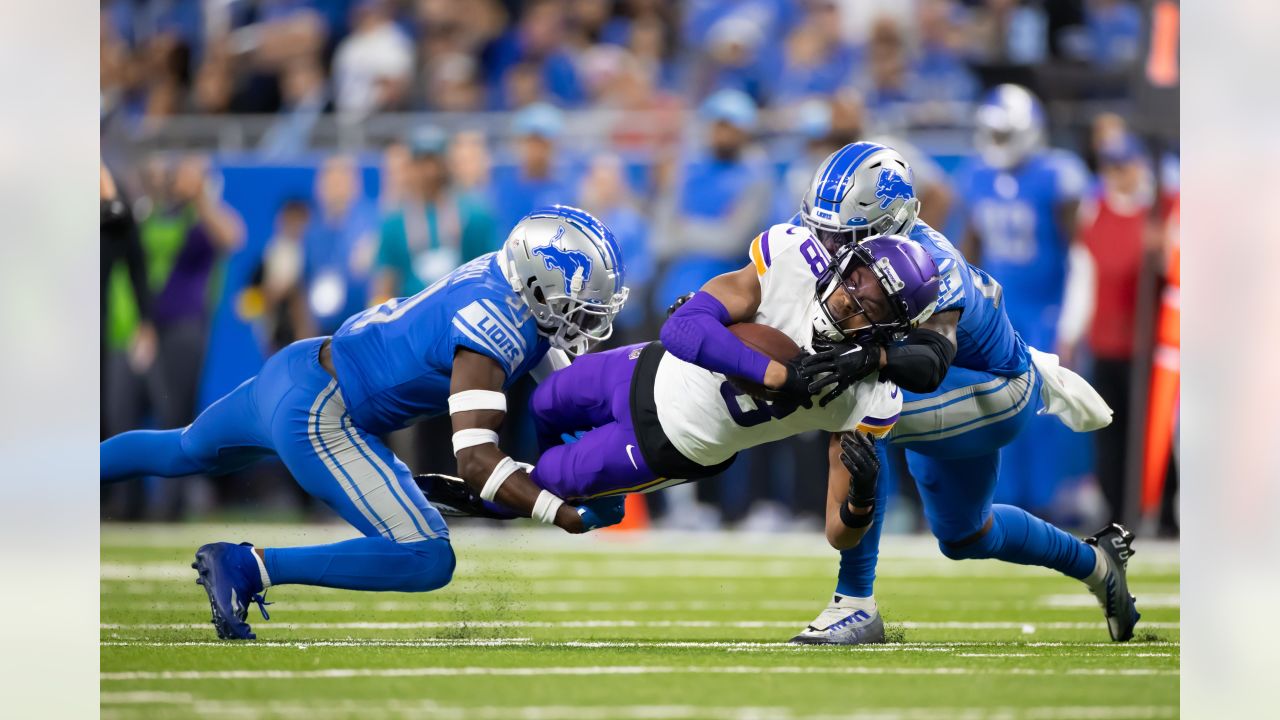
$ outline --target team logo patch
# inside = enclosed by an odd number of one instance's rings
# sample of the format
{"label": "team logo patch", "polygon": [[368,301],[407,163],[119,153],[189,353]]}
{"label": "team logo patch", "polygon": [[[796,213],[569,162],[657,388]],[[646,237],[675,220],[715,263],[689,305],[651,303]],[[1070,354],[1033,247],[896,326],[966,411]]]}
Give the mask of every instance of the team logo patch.
{"label": "team logo patch", "polygon": [[894,200],[900,199],[909,200],[915,197],[911,180],[903,177],[890,168],[882,168],[878,176],[876,187],[875,197],[881,199],[880,209],[887,209]]}
{"label": "team logo patch", "polygon": [[592,269],[592,261],[585,253],[574,250],[567,250],[555,244],[563,237],[565,230],[564,226],[560,226],[558,232],[548,245],[533,249],[533,254],[541,257],[548,269],[558,270],[564,275],[564,290],[567,295],[574,296],[583,288],[590,277]]}

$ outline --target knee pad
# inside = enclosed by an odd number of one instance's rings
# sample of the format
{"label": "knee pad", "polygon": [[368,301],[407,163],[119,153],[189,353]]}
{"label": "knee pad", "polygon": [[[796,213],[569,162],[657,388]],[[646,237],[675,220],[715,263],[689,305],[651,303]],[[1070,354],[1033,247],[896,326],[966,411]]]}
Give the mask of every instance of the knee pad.
{"label": "knee pad", "polygon": [[993,521],[989,519],[982,529],[970,536],[953,541],[949,541],[939,538],[938,543],[940,550],[945,557],[954,560],[991,558],[999,542],[999,535]]}
{"label": "knee pad", "polygon": [[407,592],[428,592],[442,588],[449,584],[456,566],[456,556],[448,539],[437,538],[429,540],[401,544],[400,547],[408,551],[414,559],[414,566],[407,571],[403,590]]}

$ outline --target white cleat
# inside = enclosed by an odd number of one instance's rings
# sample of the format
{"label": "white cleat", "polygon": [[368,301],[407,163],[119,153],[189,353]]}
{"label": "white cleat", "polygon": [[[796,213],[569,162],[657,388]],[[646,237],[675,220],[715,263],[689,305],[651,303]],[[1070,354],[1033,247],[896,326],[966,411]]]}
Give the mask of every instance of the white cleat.
{"label": "white cleat", "polygon": [[834,645],[856,645],[882,643],[886,642],[884,625],[874,598],[855,598],[835,595],[832,601],[804,631],[789,640],[793,644]]}

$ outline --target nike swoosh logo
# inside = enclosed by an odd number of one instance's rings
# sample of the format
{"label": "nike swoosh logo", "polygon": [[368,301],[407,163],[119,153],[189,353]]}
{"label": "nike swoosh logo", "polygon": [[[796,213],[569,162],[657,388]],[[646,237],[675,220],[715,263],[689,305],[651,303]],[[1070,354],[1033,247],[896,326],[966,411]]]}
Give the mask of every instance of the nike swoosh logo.
{"label": "nike swoosh logo", "polygon": [[630,461],[634,468],[638,470],[638,466],[632,453],[632,451],[636,446],[629,444],[626,447],[626,452]]}

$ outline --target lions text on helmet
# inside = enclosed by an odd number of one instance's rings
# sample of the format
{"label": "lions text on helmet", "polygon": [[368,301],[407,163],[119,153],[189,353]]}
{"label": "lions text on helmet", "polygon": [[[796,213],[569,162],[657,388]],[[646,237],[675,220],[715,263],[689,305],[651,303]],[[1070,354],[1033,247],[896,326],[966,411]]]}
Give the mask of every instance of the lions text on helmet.
{"label": "lions text on helmet", "polygon": [[886,146],[869,142],[859,142],[847,145],[829,156],[819,167],[802,201],[800,220],[832,252],[842,245],[879,235],[900,234],[910,229],[917,219],[920,204],[915,194],[911,168],[899,152]]}
{"label": "lions text on helmet", "polygon": [[624,270],[620,250],[612,232],[597,219],[580,209],[561,205],[534,210],[515,225],[504,244],[499,260],[503,272],[512,287],[524,300],[535,319],[539,332],[548,338],[551,345],[573,356],[579,355],[612,335],[612,321],[624,305],[629,293],[624,284]]}

